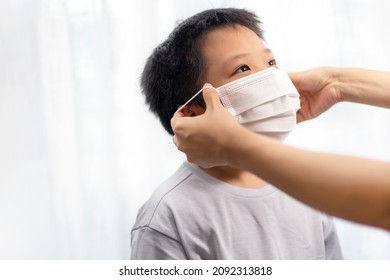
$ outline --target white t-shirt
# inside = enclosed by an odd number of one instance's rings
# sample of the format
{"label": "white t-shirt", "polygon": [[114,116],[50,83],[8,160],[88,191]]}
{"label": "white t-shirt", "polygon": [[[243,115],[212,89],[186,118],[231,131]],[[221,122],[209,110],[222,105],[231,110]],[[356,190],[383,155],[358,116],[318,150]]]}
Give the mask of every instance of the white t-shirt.
{"label": "white t-shirt", "polygon": [[337,235],[331,218],[301,203],[270,185],[255,189],[249,189],[236,187],[219,180],[207,174],[196,165],[185,162],[172,176],[161,185],[157,189],[139,211],[136,222],[131,233],[131,259],[209,259],[213,260],[220,259],[341,259],[342,255]]}

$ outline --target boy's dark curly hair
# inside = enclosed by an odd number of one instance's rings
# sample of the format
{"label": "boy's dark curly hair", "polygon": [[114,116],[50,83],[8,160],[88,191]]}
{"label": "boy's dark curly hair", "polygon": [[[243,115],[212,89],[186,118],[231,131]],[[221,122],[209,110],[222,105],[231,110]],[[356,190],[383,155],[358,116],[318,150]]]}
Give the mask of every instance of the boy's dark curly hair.
{"label": "boy's dark curly hair", "polygon": [[[207,33],[219,27],[240,25],[246,27],[251,30],[262,39],[264,39],[260,21],[255,14],[244,9],[226,8],[221,9],[213,9],[204,11],[197,14],[180,23],[173,31],[165,41],[156,48],[148,59],[144,68],[141,78],[141,87],[151,111],[157,115],[166,131],[172,135],[174,134],[170,125],[170,120],[176,110],[190,98],[203,86],[202,75],[204,72],[206,64],[202,55],[202,43],[203,39]],[[193,102],[201,106],[204,106],[203,98],[195,98]]]}

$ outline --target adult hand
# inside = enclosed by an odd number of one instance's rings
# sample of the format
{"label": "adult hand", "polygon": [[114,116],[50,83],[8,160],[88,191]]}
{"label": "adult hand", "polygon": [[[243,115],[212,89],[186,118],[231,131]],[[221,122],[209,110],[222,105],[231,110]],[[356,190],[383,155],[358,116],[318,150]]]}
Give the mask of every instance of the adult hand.
{"label": "adult hand", "polygon": [[205,84],[203,92],[203,96],[206,106],[206,110],[204,114],[193,117],[185,117],[183,113],[179,111],[175,113],[171,121],[172,128],[175,134],[173,138],[175,144],[179,150],[185,153],[189,162],[192,162],[205,168],[221,165],[228,165],[228,155],[224,151],[224,147],[227,143],[226,139],[234,136],[238,132],[234,131],[242,128],[226,109],[222,105],[219,98],[218,92],[208,84]]}
{"label": "adult hand", "polygon": [[301,108],[297,114],[297,121],[300,122],[314,118],[318,116],[322,113],[341,100],[341,95],[338,88],[337,73],[336,68],[328,67],[321,67],[315,69],[293,73],[289,73],[289,76],[300,94]]}

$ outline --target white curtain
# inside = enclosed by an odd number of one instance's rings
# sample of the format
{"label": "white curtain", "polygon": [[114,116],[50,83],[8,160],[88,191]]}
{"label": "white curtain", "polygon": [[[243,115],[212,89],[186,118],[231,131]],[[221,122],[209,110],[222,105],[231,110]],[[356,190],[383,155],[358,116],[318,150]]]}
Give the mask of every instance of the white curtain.
{"label": "white curtain", "polygon": [[[387,29],[390,24],[390,2],[383,0],[339,1],[335,0],[215,1],[146,0],[142,1],[110,0],[0,0],[0,259],[128,259],[130,255],[130,231],[139,208],[161,181],[170,175],[185,158],[174,146],[171,139],[156,119],[146,108],[139,86],[139,77],[146,59],[156,45],[164,40],[178,21],[205,9],[221,7],[247,8],[257,13],[264,23],[267,41],[277,57],[280,66],[287,71],[301,70],[322,65],[347,66],[390,70],[390,36]],[[339,104],[317,119],[300,125],[287,141],[291,144],[317,150],[349,154],[390,161],[390,114],[388,110],[353,104]],[[388,232],[339,220],[337,226],[346,259],[390,259],[390,236]]]}

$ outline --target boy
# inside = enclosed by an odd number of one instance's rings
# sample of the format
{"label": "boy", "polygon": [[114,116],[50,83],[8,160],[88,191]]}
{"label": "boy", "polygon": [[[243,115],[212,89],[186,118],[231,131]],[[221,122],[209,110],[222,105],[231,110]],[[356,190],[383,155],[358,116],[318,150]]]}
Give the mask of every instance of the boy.
{"label": "boy", "polygon": [[[326,216],[294,200],[251,173],[228,166],[222,166],[203,169],[186,161],[172,176],[161,185],[139,211],[136,222],[132,230],[132,259],[341,259],[340,248],[332,220]],[[142,75],[141,84],[149,107],[159,118],[165,129],[172,135],[170,119],[179,106],[184,103],[207,82],[218,87],[275,66],[276,62],[271,51],[263,43],[263,33],[259,26],[260,22],[255,15],[245,10],[237,9],[214,9],[202,12],[182,22],[171,34],[166,41],[156,48],[148,60]],[[203,100],[199,96],[181,110],[185,116],[194,116],[202,114],[205,109]]]}

